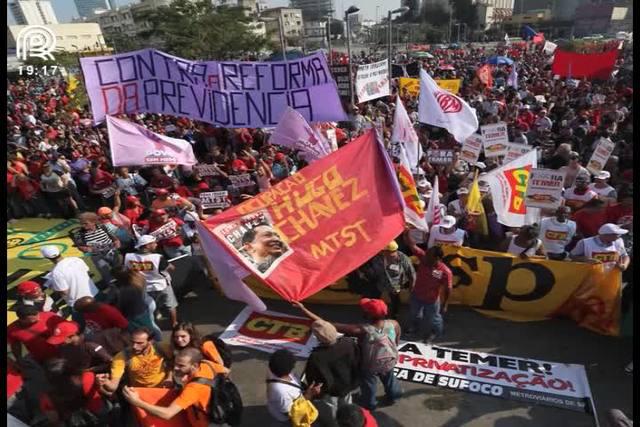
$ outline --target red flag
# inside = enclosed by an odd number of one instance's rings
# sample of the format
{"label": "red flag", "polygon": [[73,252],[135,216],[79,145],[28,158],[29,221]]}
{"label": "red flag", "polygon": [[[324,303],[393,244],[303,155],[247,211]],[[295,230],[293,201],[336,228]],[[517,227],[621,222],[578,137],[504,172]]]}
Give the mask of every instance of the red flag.
{"label": "red flag", "polygon": [[207,234],[213,236],[243,266],[286,300],[300,301],[317,292],[354,270],[376,254],[404,230],[403,200],[393,167],[381,143],[377,141],[373,128],[336,151],[306,167],[265,192],[203,222]]}
{"label": "red flag", "polygon": [[492,73],[493,68],[490,64],[486,64],[477,69],[477,76],[482,83],[486,86],[488,87],[492,87],[493,86],[493,82]]}
{"label": "red flag", "polygon": [[605,80],[609,78],[614,67],[619,51],[615,49],[608,52],[584,54],[572,52],[564,51],[558,48],[554,53],[554,61],[552,67],[552,73],[564,78],[569,77],[576,79],[586,78],[589,79],[600,79]]}
{"label": "red flag", "polygon": [[534,44],[539,44],[544,42],[545,40],[544,33],[540,32],[538,32],[533,36],[532,40]]}

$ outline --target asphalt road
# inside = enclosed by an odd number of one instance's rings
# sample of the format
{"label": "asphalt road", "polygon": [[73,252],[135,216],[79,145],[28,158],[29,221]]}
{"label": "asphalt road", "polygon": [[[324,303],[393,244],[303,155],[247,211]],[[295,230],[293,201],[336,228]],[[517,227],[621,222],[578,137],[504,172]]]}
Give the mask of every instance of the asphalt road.
{"label": "asphalt road", "polygon": [[[624,366],[632,360],[632,342],[630,337],[623,338],[602,336],[579,327],[569,320],[552,320],[540,322],[518,323],[488,318],[467,307],[451,306],[445,321],[445,336],[435,343],[443,346],[558,362],[583,364],[587,372],[601,426],[607,426],[604,416],[607,409],[618,408],[631,418],[633,411],[633,376],[624,372]],[[447,427],[591,427],[596,425],[591,415],[545,406],[540,406],[405,382],[401,382],[406,395],[393,406],[380,409],[373,413],[381,427],[412,426]],[[269,416],[265,406],[266,396],[264,381],[267,370],[268,354],[247,348],[233,347],[234,359],[232,378],[239,388],[245,405],[244,426],[262,426]],[[219,295],[205,280],[194,284],[194,291],[184,296],[178,309],[180,319],[194,322],[203,333],[222,332],[244,306]],[[327,319],[342,322],[358,322],[359,310],[354,306],[309,305],[310,309]],[[269,310],[298,315],[299,311],[282,301],[266,300]],[[302,373],[304,361],[298,361],[295,373]],[[405,306],[400,315],[407,315]],[[378,396],[382,395],[382,389],[379,385]]]}

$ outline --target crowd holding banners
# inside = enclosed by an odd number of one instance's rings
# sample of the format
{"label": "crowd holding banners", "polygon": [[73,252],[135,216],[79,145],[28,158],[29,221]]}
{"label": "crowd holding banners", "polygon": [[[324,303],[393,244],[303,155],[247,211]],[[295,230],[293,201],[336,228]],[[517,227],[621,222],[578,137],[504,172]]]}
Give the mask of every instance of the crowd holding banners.
{"label": "crowd holding banners", "polygon": [[[513,69],[502,66],[490,67],[491,85],[483,87],[474,82],[475,72],[488,53],[482,48],[432,51],[434,57],[420,62],[429,79],[462,79],[459,97],[450,98],[433,87],[416,97],[382,98],[348,109],[349,117],[334,128],[340,150],[325,157],[333,159],[358,143],[357,135],[371,138],[373,127],[388,146],[397,102],[402,102],[415,126],[417,138],[425,154],[428,149],[455,150],[450,167],[432,164],[422,157],[413,177],[420,201],[426,205],[442,192],[441,200],[447,204],[457,201],[460,207],[452,221],[443,215],[436,231],[451,230],[469,235],[470,248],[454,249],[464,256],[448,259],[453,277],[450,303],[461,301],[503,318],[544,318],[557,315],[569,316],[582,325],[602,333],[617,335],[620,315],[620,271],[626,284],[623,301],[630,301],[632,260],[632,150],[631,146],[632,90],[627,74],[620,66],[623,60],[630,61],[627,50],[618,51],[615,76],[600,80],[553,79],[547,55],[539,48],[520,52],[516,86],[507,84]],[[76,214],[61,211],[62,205],[41,203],[43,198],[73,200],[79,210],[116,209],[116,200],[124,207],[123,214],[144,233],[170,229],[159,249],[167,254],[189,253],[201,247],[208,256],[227,296],[265,306],[242,280],[250,273],[270,275],[288,260],[288,243],[269,227],[274,214],[263,216],[252,232],[242,236],[242,253],[236,256],[218,239],[209,239],[204,217],[193,204],[200,192],[229,190],[236,210],[267,195],[278,195],[281,187],[298,184],[301,197],[306,187],[295,179],[306,178],[315,165],[307,166],[297,152],[268,144],[265,130],[213,126],[186,118],[176,100],[176,114],[162,115],[136,108],[134,94],[104,85],[108,98],[120,95],[127,120],[155,133],[189,141],[199,164],[214,165],[222,173],[203,177],[193,168],[165,164],[153,169],[136,164],[132,171],[114,170],[109,149],[110,137],[101,121],[87,110],[70,107],[65,81],[36,79],[9,83],[8,122],[9,167],[7,181],[11,217]],[[505,122],[509,141],[527,140],[537,161],[525,156],[505,164],[505,159],[480,153],[475,165],[463,163],[457,156],[461,143],[480,126]],[[563,199],[571,201],[574,211],[541,212],[541,229],[529,226],[534,220],[525,219],[528,172],[537,167],[566,172]],[[461,202],[475,175],[490,234],[482,240],[469,215],[478,211]],[[532,289],[517,287],[531,284],[530,263],[542,274],[568,282],[568,290],[553,285],[542,298],[526,301],[520,297]],[[152,78],[170,99],[173,86],[178,100],[180,91],[201,89],[202,81],[176,68],[170,79]],[[615,145],[609,158],[601,161],[604,173],[592,177],[580,163],[587,165],[598,144],[608,139]],[[119,55],[121,65],[137,60],[143,74],[165,69],[164,62],[152,65],[151,57],[176,65],[164,55],[144,53],[136,59],[132,53]],[[391,227],[395,232],[378,239],[375,250],[349,268],[356,268],[402,232]],[[387,208],[403,206],[391,184],[383,193]],[[463,110],[478,119],[465,121],[474,130],[458,133],[461,124],[453,118]],[[342,178],[347,177],[354,165],[367,164],[362,152],[349,158],[347,172],[339,171]],[[229,85],[242,86],[234,74],[234,63],[224,63]],[[374,170],[384,170],[385,177],[395,177],[390,162],[379,161]],[[421,255],[401,237],[397,246],[407,255]],[[564,261],[538,260],[531,253],[538,252],[563,257]],[[433,95],[435,108],[420,109],[424,93]],[[89,84],[98,77],[84,76],[92,101],[102,99]],[[128,228],[101,210],[101,218],[117,228]],[[506,241],[511,256],[495,252],[498,241]],[[379,62],[381,57],[361,55],[353,63]],[[220,260],[241,271],[225,276]],[[431,111],[441,111],[438,124],[424,116]],[[299,109],[307,121],[344,120],[338,117],[314,119]],[[334,294],[329,286],[314,296],[321,299]],[[21,254],[22,258],[41,257],[38,249]],[[122,182],[121,194],[104,192]],[[261,251],[262,239],[277,252]],[[245,262],[260,255],[255,270]],[[135,294],[145,313],[150,310],[140,295]],[[159,98],[150,82],[146,88],[152,98]],[[254,185],[231,188],[232,181]],[[466,263],[465,258],[476,259],[477,269]],[[370,199],[358,210],[371,211]],[[116,67],[112,58],[99,66]],[[588,262],[596,265],[570,264],[571,260]],[[200,103],[190,112],[211,107]],[[591,201],[607,198],[604,207]],[[134,274],[128,287],[136,292]],[[269,262],[268,257],[281,258],[280,264]],[[216,211],[210,222],[224,218]],[[22,323],[31,314],[21,311]],[[275,127],[278,118],[273,118],[267,125]],[[323,280],[327,286],[338,277]],[[353,303],[357,295],[346,293]],[[571,239],[572,222],[577,228]],[[398,86],[392,81],[392,96]],[[454,138],[439,126],[450,129]],[[331,112],[342,111],[336,104]],[[195,234],[187,223],[195,224]]]}

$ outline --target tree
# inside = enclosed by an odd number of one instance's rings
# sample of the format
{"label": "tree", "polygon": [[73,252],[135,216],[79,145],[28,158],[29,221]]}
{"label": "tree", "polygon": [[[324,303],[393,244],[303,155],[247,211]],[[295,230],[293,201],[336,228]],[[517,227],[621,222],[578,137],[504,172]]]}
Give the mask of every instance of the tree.
{"label": "tree", "polygon": [[248,53],[257,53],[264,49],[268,46],[268,41],[263,37],[257,35],[247,26],[252,20],[244,15],[242,8],[236,7],[214,6],[210,0],[174,0],[170,5],[147,11],[140,14],[140,19],[149,22],[150,28],[139,35],[144,39],[156,39],[161,41],[162,49],[168,53],[185,58],[197,60],[208,60],[213,59],[224,60],[237,58]]}

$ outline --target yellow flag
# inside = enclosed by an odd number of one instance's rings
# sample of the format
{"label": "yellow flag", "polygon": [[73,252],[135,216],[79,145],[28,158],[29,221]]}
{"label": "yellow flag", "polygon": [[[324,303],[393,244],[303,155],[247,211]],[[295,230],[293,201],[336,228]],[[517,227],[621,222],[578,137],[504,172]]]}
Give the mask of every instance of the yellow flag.
{"label": "yellow flag", "polygon": [[67,94],[72,97],[74,93],[78,86],[78,82],[74,75],[70,73],[68,79]]}
{"label": "yellow flag", "polygon": [[478,178],[478,173],[476,170],[474,178],[467,200],[466,208],[474,227],[481,235],[486,236],[488,235],[488,225],[487,220],[482,202],[482,197],[479,189]]}

